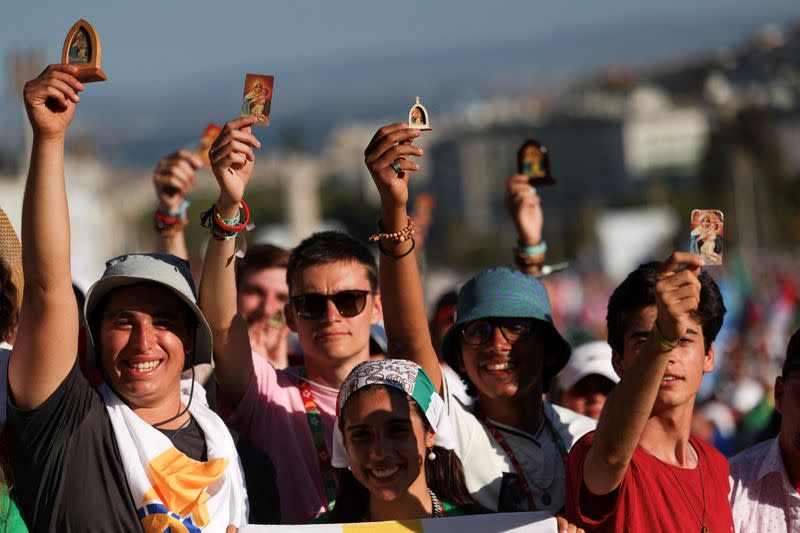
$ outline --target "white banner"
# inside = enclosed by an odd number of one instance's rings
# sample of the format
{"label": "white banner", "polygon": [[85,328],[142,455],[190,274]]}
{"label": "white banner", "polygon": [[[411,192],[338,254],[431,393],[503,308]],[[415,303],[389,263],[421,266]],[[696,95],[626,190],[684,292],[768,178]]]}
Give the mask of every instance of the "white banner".
{"label": "white banner", "polygon": [[449,533],[456,531],[463,533],[557,533],[556,519],[548,512],[525,512],[523,513],[505,513],[437,518],[410,521],[376,522],[345,524],[295,525],[247,525],[239,528],[239,533],[393,533]]}

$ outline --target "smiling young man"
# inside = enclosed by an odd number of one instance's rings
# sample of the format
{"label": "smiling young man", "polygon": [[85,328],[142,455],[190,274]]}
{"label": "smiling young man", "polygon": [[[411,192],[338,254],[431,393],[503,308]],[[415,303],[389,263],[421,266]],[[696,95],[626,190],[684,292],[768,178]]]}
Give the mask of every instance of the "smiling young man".
{"label": "smiling young man", "polygon": [[596,430],[579,440],[570,452],[568,466],[567,519],[595,532],[649,531],[676,532],[694,531],[731,533],[733,528],[728,500],[728,467],[724,457],[710,445],[690,435],[695,398],[704,374],[714,369],[714,340],[722,325],[725,309],[719,289],[709,274],[701,271],[703,264],[697,255],[676,251],[665,263],[649,263],[632,272],[613,293],[608,304],[608,335],[613,354],[613,364],[621,379],[607,399]]}
{"label": "smiling young man", "polygon": [[[381,319],[381,305],[377,290],[377,269],[371,253],[360,243],[340,232],[323,232],[307,238],[292,251],[287,270],[290,301],[285,307],[286,324],[297,333],[304,356],[304,366],[277,370],[264,358],[253,356],[246,322],[236,309],[237,290],[234,263],[235,248],[232,240],[210,239],[200,289],[202,308],[214,333],[216,373],[223,403],[231,408],[227,418],[229,424],[268,455],[275,464],[281,503],[281,521],[290,524],[306,523],[330,507],[335,498],[336,486],[330,462],[336,401],[339,386],[356,364],[369,359],[370,327]],[[236,217],[254,162],[253,149],[261,146],[250,131],[251,117],[230,121],[211,148],[212,169],[221,188],[215,208],[223,218]]]}
{"label": "smiling young man", "polygon": [[571,349],[553,325],[549,300],[543,284],[535,278],[504,268],[491,269],[472,278],[459,291],[455,325],[445,334],[441,354],[450,366],[457,370],[477,399],[473,412],[461,404],[452,394],[442,374],[428,331],[421,282],[411,239],[397,239],[407,226],[408,176],[420,167],[407,158],[422,156],[422,150],[410,144],[420,133],[402,124],[394,124],[378,130],[366,150],[366,164],[378,188],[382,202],[380,245],[380,287],[386,305],[384,309],[390,356],[411,359],[423,367],[443,397],[457,435],[456,451],[463,464],[468,488],[475,499],[489,509],[503,511],[560,511],[565,501],[565,456],[575,440],[593,427],[595,421],[543,401],[542,396],[548,381],[565,365]]}
{"label": "smiling young man", "polygon": [[70,227],[64,179],[64,141],[83,85],[75,79],[75,66],[52,65],[25,86],[24,99],[35,137],[23,204],[24,292],[17,337],[9,365],[9,424],[16,491],[26,523],[34,531],[163,531],[166,526],[194,531],[221,531],[247,522],[247,498],[235,446],[222,420],[207,407],[201,387],[181,386],[181,372],[193,363],[211,362],[211,332],[195,301],[194,286],[186,262],[173,256],[154,254],[128,254],[109,261],[102,278],[88,291],[85,307],[93,353],[89,362],[101,368],[106,383],[96,392],[79,370],[76,360],[78,341],[78,315],[70,274]]}

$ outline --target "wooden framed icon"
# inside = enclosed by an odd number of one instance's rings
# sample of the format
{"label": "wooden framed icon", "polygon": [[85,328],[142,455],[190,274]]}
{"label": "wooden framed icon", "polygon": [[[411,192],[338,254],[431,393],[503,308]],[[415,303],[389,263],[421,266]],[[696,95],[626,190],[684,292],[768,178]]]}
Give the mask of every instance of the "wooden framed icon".
{"label": "wooden framed icon", "polygon": [[269,75],[251,74],[247,73],[245,79],[240,116],[255,116],[257,119],[256,126],[269,126],[270,117],[274,83],[274,76]]}
{"label": "wooden framed icon", "polygon": [[430,123],[430,117],[427,110],[420,102],[420,97],[416,96],[415,104],[410,108],[409,112],[408,121],[409,127],[421,130],[428,131],[432,129]]}
{"label": "wooden framed icon", "polygon": [[518,173],[528,175],[531,185],[535,186],[556,184],[550,172],[549,153],[546,147],[534,139],[529,139],[519,149],[517,155],[517,169]]}
{"label": "wooden framed icon", "polygon": [[102,48],[98,34],[92,25],[83,19],[79,19],[72,27],[68,33],[63,45],[61,63],[77,66],[79,71],[76,77],[79,81],[86,83],[91,82],[106,81],[107,77],[100,67]]}

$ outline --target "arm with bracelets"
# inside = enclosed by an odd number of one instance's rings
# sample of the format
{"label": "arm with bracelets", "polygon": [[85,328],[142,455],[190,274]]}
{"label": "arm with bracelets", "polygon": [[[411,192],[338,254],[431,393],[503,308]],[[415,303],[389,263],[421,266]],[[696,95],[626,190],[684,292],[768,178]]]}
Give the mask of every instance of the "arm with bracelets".
{"label": "arm with bracelets", "polygon": [[203,226],[209,229],[211,233],[205,258],[200,288],[200,307],[212,330],[214,349],[215,373],[222,395],[232,405],[236,405],[245,392],[253,374],[253,367],[250,344],[246,322],[238,312],[235,271],[236,235],[247,226],[249,215],[243,197],[254,167],[254,149],[262,147],[251,131],[255,116],[240,117],[227,123],[212,146],[209,153],[212,165],[212,171],[220,187],[220,193],[216,203],[203,214]]}

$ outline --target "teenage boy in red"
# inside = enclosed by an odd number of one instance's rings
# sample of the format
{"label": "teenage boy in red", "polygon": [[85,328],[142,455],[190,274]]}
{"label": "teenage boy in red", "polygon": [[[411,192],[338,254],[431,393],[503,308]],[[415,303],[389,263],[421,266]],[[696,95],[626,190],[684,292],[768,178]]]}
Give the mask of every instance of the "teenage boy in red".
{"label": "teenage boy in red", "polygon": [[709,274],[701,271],[703,264],[699,256],[675,251],[665,263],[652,263],[639,267],[617,288],[609,300],[607,320],[614,367],[622,379],[609,396],[596,429],[575,444],[569,454],[567,469],[567,519],[589,530],[599,532],[684,532],[693,531],[734,532],[728,497],[728,466],[724,457],[709,444],[689,435],[695,399],[705,373],[714,369],[714,340],[722,324],[725,308],[718,287]]}

